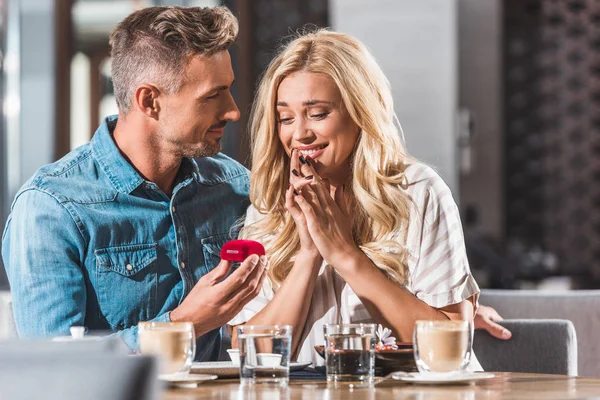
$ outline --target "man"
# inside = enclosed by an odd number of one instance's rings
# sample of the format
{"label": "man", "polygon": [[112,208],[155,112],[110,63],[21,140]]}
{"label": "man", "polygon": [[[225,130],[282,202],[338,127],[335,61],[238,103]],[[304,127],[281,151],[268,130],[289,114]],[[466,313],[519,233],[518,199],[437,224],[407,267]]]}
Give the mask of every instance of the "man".
{"label": "man", "polygon": [[116,331],[132,349],[137,347],[137,324],[141,321],[192,321],[199,339],[196,359],[201,360],[217,359],[220,349],[220,327],[235,315],[260,290],[267,268],[266,257],[251,256],[230,274],[231,263],[219,260],[220,245],[236,235],[229,230],[248,207],[248,171],[238,163],[219,153],[225,123],[239,119],[239,111],[230,93],[234,78],[228,48],[235,41],[238,31],[237,19],[225,8],[151,7],[135,12],[119,24],[111,35],[113,83],[120,115],[106,118],[89,143],[71,152],[59,161],[41,168],[18,192],[3,235],[2,254],[11,286],[16,327],[20,337],[46,337],[68,334],[70,326],[83,325],[90,329]]}

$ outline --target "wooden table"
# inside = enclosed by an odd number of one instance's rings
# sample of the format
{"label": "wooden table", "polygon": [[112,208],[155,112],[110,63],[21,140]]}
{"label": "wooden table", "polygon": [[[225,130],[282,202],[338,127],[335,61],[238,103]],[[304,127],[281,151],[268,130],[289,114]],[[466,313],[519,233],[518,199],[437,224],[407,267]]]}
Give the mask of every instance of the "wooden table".
{"label": "wooden table", "polygon": [[259,386],[251,387],[241,387],[238,380],[219,380],[201,384],[196,389],[169,389],[164,391],[162,398],[166,400],[175,400],[211,398],[233,400],[249,399],[253,400],[318,399],[400,399],[422,400],[521,399],[564,399],[585,398],[600,396],[600,378],[571,377],[559,375],[512,373],[496,373],[496,377],[470,385],[437,386],[413,385],[391,380],[383,382],[373,388],[353,389],[328,387],[325,381],[292,380],[286,389]]}

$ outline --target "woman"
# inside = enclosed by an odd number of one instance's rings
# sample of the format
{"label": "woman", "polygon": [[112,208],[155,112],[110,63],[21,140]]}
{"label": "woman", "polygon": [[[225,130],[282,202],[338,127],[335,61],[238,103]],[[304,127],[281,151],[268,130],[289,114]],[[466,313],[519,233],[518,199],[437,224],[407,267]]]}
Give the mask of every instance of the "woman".
{"label": "woman", "polygon": [[283,49],[270,64],[260,84],[251,117],[252,157],[251,205],[241,236],[263,242],[270,260],[269,280],[257,298],[250,302],[229,324],[291,324],[294,330],[292,352],[300,360],[323,364],[313,347],[323,343],[323,324],[373,322],[391,328],[399,341],[412,341],[415,320],[473,320],[479,289],[469,270],[458,211],[448,188],[434,170],[410,157],[404,147],[394,111],[390,86],[382,71],[365,46],[350,36],[324,29],[297,37]]}

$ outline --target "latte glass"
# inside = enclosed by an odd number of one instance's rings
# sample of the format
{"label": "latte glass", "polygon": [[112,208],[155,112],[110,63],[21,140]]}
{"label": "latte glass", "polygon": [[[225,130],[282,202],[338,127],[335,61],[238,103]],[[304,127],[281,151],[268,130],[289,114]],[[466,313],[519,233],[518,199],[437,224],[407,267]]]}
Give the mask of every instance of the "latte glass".
{"label": "latte glass", "polygon": [[160,374],[186,374],[190,371],[195,354],[195,348],[196,344],[193,324],[188,322],[142,322],[138,324],[138,334],[139,350],[141,354],[158,356],[160,360]]}
{"label": "latte glass", "polygon": [[449,321],[451,320],[439,321],[435,321],[417,321],[415,325],[414,334],[414,356],[418,370],[422,373],[457,373],[465,371],[470,361],[472,350],[472,333],[468,321]]}

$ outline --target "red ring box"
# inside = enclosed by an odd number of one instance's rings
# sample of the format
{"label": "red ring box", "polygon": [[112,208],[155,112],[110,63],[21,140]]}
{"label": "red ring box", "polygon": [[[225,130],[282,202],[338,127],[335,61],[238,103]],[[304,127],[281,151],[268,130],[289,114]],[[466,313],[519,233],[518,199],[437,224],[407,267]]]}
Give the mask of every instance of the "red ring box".
{"label": "red ring box", "polygon": [[236,262],[241,262],[251,255],[256,254],[260,256],[265,255],[265,250],[262,244],[256,241],[250,240],[233,240],[226,243],[222,246],[221,253],[221,259]]}

